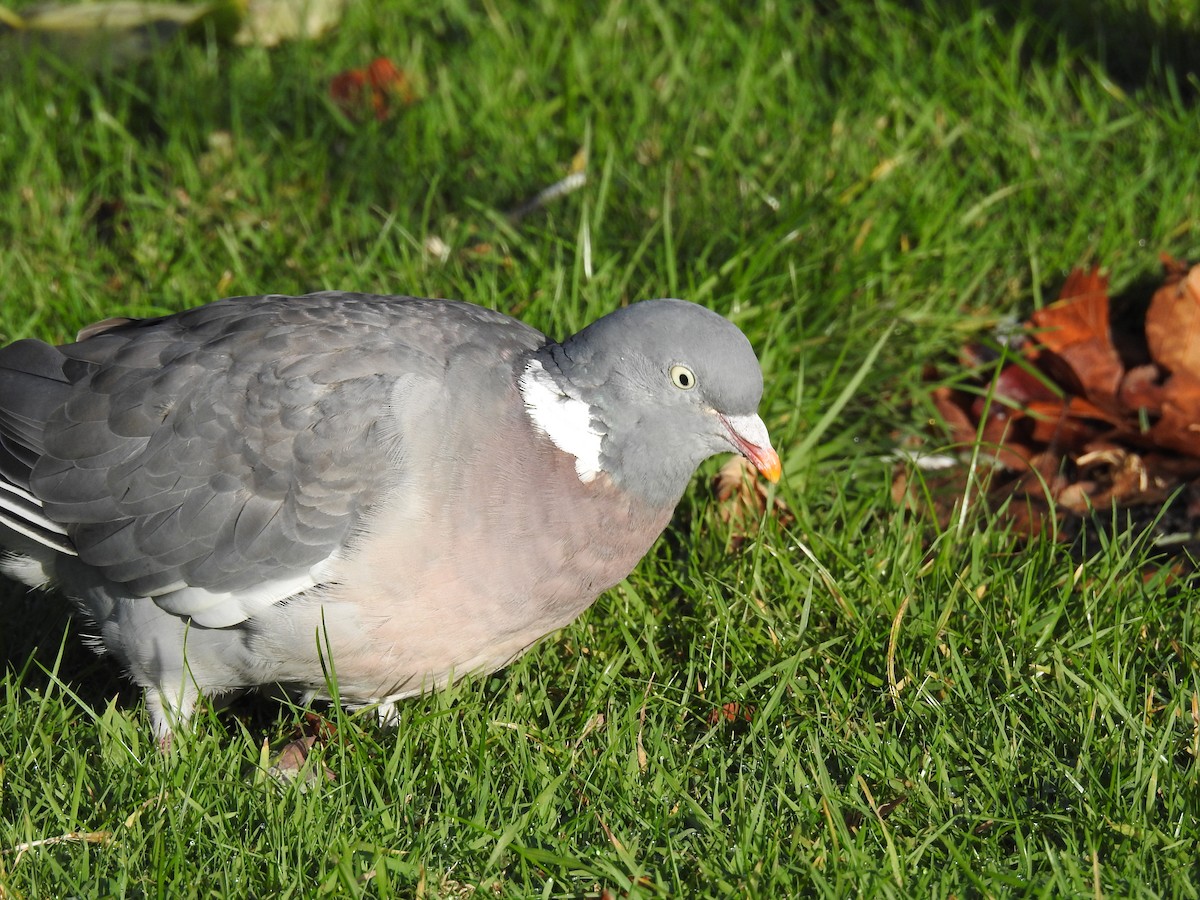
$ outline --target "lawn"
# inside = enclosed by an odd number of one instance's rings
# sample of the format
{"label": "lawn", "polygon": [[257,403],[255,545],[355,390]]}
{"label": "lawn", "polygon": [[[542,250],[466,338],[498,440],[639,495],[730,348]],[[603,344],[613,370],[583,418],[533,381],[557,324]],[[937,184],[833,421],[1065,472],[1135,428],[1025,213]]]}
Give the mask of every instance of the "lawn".
{"label": "lawn", "polygon": [[[849,1],[843,3],[359,3],[323,40],[234,49],[203,37],[165,47],[142,64],[99,72],[0,46],[0,339],[67,340],[94,319],[163,314],[227,295],[342,289],[461,298],[498,308],[559,337],[627,301],[681,295],[727,314],[757,345],[767,380],[762,412],[785,464],[777,495],[788,506],[738,546],[703,469],[663,538],[624,583],[506,670],[402,705],[396,729],[323,707],[338,733],[320,751],[335,780],[282,787],[264,769],[305,720],[305,710],[260,697],[204,713],[168,755],[157,752],[137,693],[85,649],[61,601],[4,584],[0,697],[0,897],[375,897],[1200,896],[1200,604],[1188,561],[1169,557],[1115,513],[1077,542],[1021,538],[995,509],[965,508],[949,527],[899,508],[892,496],[897,444],[933,432],[927,364],[951,371],[958,346],[1051,300],[1072,266],[1103,264],[1116,292],[1158,276],[1160,252],[1200,260],[1200,18],[1187,0]],[[406,71],[418,99],[381,120],[343,115],[330,100],[330,79],[384,55]],[[509,213],[587,160],[585,186],[519,218]]]}

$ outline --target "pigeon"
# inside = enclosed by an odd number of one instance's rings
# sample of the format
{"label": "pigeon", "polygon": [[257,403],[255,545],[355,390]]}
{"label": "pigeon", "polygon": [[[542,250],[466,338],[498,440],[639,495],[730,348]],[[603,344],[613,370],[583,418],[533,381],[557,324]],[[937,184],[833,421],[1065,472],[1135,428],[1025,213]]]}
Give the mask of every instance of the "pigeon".
{"label": "pigeon", "polygon": [[164,743],[191,719],[199,702],[253,689],[282,689],[304,700],[337,698],[351,708],[375,706],[386,721],[398,700],[504,666],[545,635],[570,623],[602,593],[627,576],[664,530],[699,463],[716,453],[740,452],[771,482],[779,479],[781,463],[757,410],[764,388],[761,368],[749,340],[727,318],[682,299],[648,300],[619,308],[559,343],[512,317],[468,302],[334,292],[227,298],[162,318],[104,320],[61,347],[26,338],[0,349],[0,571],[28,586],[58,590],[92,624],[94,648],[113,655],[142,690],[154,733]]}

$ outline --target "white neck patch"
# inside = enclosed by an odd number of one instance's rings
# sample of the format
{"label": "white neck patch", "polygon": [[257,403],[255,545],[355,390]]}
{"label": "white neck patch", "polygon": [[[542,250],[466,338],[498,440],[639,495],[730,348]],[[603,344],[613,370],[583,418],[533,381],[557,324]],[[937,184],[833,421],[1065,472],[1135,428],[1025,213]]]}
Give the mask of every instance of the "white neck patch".
{"label": "white neck patch", "polygon": [[577,476],[584,483],[591,483],[600,472],[600,456],[604,432],[597,429],[593,419],[592,408],[584,401],[564,393],[538,360],[531,359],[519,379],[519,388],[530,419],[538,431],[546,435],[557,448],[574,456]]}

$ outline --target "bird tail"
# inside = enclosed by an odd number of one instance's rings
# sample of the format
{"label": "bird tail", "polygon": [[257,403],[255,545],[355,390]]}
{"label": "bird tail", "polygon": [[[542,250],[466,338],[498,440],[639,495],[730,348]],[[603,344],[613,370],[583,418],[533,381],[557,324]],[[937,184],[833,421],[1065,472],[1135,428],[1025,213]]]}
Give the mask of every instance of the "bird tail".
{"label": "bird tail", "polygon": [[33,466],[44,453],[44,431],[47,417],[66,402],[72,386],[63,369],[67,359],[57,348],[37,340],[28,339],[19,341],[0,349],[0,538],[5,527],[38,543],[60,552],[76,555],[64,527],[45,516],[41,502],[30,489]]}

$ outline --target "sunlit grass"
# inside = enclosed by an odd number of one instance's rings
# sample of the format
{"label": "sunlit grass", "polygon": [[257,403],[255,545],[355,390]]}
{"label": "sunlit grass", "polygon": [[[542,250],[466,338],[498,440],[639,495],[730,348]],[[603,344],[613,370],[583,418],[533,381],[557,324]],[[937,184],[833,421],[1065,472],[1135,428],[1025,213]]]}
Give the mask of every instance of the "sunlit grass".
{"label": "sunlit grass", "polygon": [[[157,752],[136,694],[80,645],[87,623],[67,625],[60,601],[7,586],[0,639],[8,669],[0,688],[0,896],[464,896],[755,896],[1197,896],[1200,874],[1198,606],[1190,579],[1146,563],[1151,548],[1132,534],[1081,547],[1018,540],[999,519],[972,512],[946,532],[895,507],[888,452],[927,426],[922,376],[970,336],[1047,299],[1071,265],[1102,262],[1119,287],[1156,272],[1158,252],[1200,257],[1200,159],[1195,63],[1162,45],[1153,53],[1118,52],[1126,35],[1197,34],[1187,5],[1108,2],[1082,26],[1057,4],[920,3],[608,5],[593,14],[553,0],[533,7],[361,3],[325,42],[268,50],[181,46],[139,69],[98,76],[36,61],[0,89],[0,338],[64,340],[104,316],[161,314],[227,295],[335,288],[464,298],[510,312],[559,336],[632,299],[670,294],[700,300],[736,320],[759,349],[768,381],[763,412],[784,458],[791,525],[772,520],[736,554],[703,476],[648,559],[581,619],[501,673],[403,704],[394,731],[332,711],[339,737],[321,752],[337,779],[302,792],[264,777],[259,762],[286,743],[304,712],[264,699],[206,713],[168,756]],[[330,77],[384,54],[411,73],[423,99],[385,122],[349,123],[325,98]],[[567,174],[580,149],[588,154],[587,186],[514,223],[505,214]]]}

